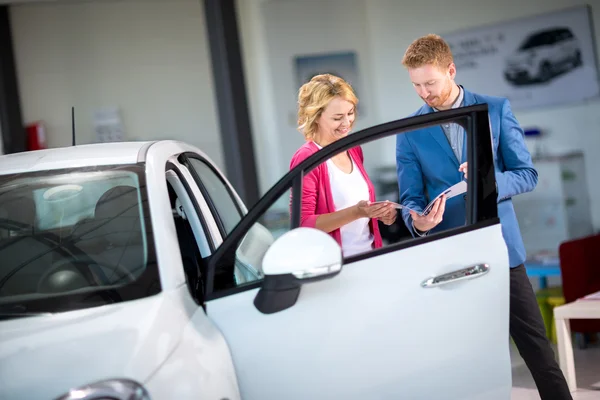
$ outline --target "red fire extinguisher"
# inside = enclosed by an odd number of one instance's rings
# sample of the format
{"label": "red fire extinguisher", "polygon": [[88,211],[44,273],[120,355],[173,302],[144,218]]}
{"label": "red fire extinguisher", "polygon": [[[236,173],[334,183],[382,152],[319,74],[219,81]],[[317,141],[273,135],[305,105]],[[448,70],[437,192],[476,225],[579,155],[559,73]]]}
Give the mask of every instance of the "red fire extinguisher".
{"label": "red fire extinguisher", "polygon": [[45,128],[43,123],[41,121],[37,121],[26,126],[27,142],[27,150],[31,151],[36,150],[46,149],[47,148]]}

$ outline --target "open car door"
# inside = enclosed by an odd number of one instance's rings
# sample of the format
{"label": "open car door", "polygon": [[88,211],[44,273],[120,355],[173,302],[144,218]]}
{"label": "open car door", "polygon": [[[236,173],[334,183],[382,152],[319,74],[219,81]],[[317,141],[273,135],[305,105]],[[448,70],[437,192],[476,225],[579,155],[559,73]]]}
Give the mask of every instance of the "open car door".
{"label": "open car door", "polygon": [[[509,349],[509,260],[497,213],[497,195],[487,105],[483,104],[403,119],[366,129],[348,136],[322,149],[287,174],[262,198],[224,239],[209,260],[205,290],[207,314],[224,336],[231,350],[242,399],[488,399],[510,399],[511,373]],[[336,154],[369,142],[448,122],[460,123],[467,131],[469,172],[467,192],[463,199],[467,210],[465,225],[422,237],[411,238],[344,259],[340,247],[328,234],[315,229],[299,227],[302,184],[305,174]]]}

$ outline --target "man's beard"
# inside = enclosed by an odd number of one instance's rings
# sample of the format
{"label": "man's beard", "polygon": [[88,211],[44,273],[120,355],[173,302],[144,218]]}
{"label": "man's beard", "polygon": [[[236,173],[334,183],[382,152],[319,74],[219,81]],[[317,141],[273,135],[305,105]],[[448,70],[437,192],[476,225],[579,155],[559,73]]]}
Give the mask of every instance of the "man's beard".
{"label": "man's beard", "polygon": [[442,91],[439,96],[437,96],[430,100],[430,101],[426,103],[432,107],[437,108],[438,108],[442,106],[447,102],[451,95],[452,91],[452,86],[451,82],[447,82],[446,86]]}

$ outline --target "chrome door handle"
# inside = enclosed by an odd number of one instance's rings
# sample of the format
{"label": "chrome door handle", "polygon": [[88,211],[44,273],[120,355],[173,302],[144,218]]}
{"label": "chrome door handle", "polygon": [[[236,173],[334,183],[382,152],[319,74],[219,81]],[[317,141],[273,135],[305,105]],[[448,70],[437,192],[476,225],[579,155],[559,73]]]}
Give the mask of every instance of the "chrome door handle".
{"label": "chrome door handle", "polygon": [[488,273],[490,268],[488,264],[478,264],[473,266],[448,273],[431,278],[427,279],[420,284],[424,288],[432,288],[451,283],[463,280],[471,279],[475,278],[480,277]]}
{"label": "chrome door handle", "polygon": [[342,265],[341,263],[336,263],[331,265],[322,267],[317,267],[309,270],[303,271],[293,272],[292,275],[297,279],[310,279],[328,275],[331,275],[341,271]]}

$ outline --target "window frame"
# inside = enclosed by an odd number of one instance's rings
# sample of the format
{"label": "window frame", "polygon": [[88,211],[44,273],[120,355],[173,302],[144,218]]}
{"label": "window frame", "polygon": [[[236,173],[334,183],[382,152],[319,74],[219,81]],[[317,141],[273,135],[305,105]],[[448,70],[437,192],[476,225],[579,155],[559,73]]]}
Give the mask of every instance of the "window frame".
{"label": "window frame", "polygon": [[304,174],[312,170],[335,154],[363,144],[390,136],[427,128],[447,122],[459,123],[466,130],[467,148],[467,157],[470,173],[467,180],[469,187],[466,199],[466,225],[441,232],[389,245],[369,252],[344,259],[346,264],[453,236],[499,223],[497,204],[498,193],[496,186],[494,161],[487,103],[486,103],[409,117],[371,127],[352,134],[329,145],[305,160],[281,178],[248,212],[212,255],[208,261],[205,295],[207,301],[260,287],[263,280],[231,288],[215,291],[213,286],[217,268],[225,268],[234,262],[235,250],[247,232],[274,203],[288,190],[292,189],[291,220],[290,230],[300,226],[300,212],[302,185]]}
{"label": "window frame", "polygon": [[[240,222],[246,215],[238,201],[237,197],[231,188],[226,179],[215,167],[210,161],[198,154],[190,152],[184,152],[178,156],[178,160],[190,173],[199,188],[201,193],[208,205],[221,234],[222,239],[225,240],[229,233],[227,231],[217,208],[200,175],[189,160],[194,159],[204,164],[217,178],[225,188],[233,203],[240,217]],[[232,232],[236,229],[239,224],[239,220],[232,230]]]}
{"label": "window frame", "polygon": [[[188,169],[176,161],[168,161],[165,170],[165,179],[168,184],[172,186],[168,181],[167,173],[172,172],[181,185],[183,190],[190,201],[192,207],[192,211],[198,219],[199,224],[199,228],[202,232],[208,249],[208,254],[205,253],[197,242],[198,250],[202,258],[206,259],[208,257],[214,252],[217,246],[215,239],[211,233],[205,215],[201,212],[201,208],[196,197],[193,192],[189,182],[185,177],[182,168]],[[195,241],[202,240],[202,239],[196,237],[196,233],[194,233]],[[191,226],[193,224],[189,220],[190,216],[188,216],[188,222]],[[172,189],[177,193],[177,188]]]}

